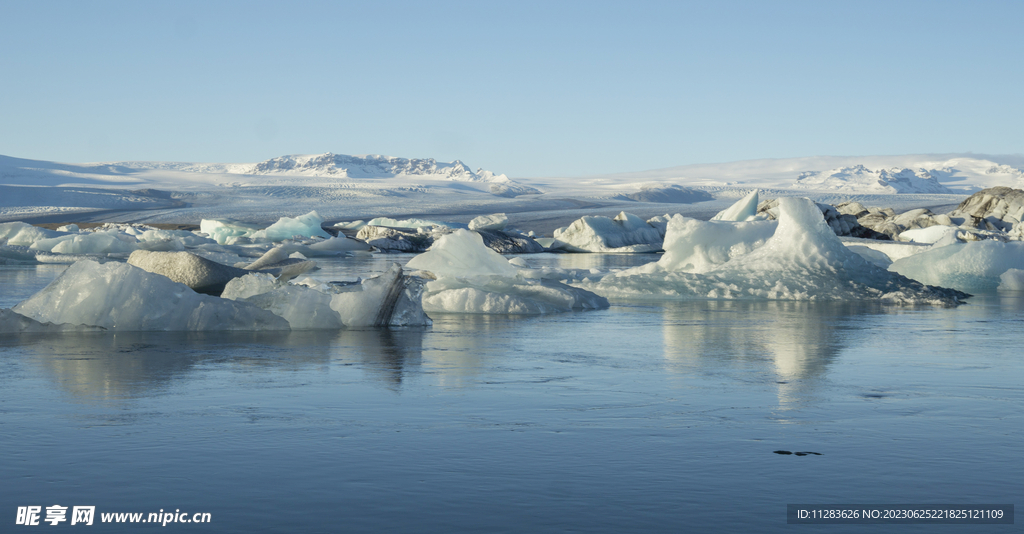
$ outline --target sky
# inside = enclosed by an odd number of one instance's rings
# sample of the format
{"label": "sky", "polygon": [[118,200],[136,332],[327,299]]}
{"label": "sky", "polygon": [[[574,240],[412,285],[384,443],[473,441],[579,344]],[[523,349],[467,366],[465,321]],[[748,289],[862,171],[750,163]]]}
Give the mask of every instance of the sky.
{"label": "sky", "polygon": [[517,1],[228,2],[224,1],[105,2],[0,0],[0,155],[67,162],[128,161],[256,162],[287,154],[374,154],[461,162],[514,177],[567,176],[647,170],[681,165],[767,158],[969,152],[988,154],[1024,154],[1024,31],[1024,2],[862,1],[853,2]]}

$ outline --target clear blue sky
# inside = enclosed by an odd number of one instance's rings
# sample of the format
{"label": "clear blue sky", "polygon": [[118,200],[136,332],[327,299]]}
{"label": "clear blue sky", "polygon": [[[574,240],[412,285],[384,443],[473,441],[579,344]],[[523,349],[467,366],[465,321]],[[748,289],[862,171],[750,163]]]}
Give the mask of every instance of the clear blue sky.
{"label": "clear blue sky", "polygon": [[250,162],[293,153],[369,153],[454,160],[519,177],[590,174],[771,157],[959,152],[1024,153],[1024,2],[865,2],[643,2],[525,2],[224,2],[144,1],[110,2],[0,0],[0,155],[71,162],[134,160]]}

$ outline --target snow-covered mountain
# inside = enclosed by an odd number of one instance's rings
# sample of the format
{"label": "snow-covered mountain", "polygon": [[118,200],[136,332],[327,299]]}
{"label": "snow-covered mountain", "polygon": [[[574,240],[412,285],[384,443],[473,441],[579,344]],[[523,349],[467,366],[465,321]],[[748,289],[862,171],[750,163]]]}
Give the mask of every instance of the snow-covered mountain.
{"label": "snow-covered mountain", "polygon": [[838,194],[968,194],[987,188],[1001,186],[1024,188],[1024,155],[989,155],[969,154],[931,154],[876,156],[821,156],[797,158],[751,160],[722,163],[698,164],[635,172],[581,176],[568,180],[564,178],[535,178],[522,181],[550,192],[561,192],[566,186],[584,184],[595,190],[619,191],[640,186],[655,187],[677,184],[688,187],[725,188],[752,188],[803,191],[832,191]]}
{"label": "snow-covered mountain", "polygon": [[349,155],[326,153],[317,155],[290,155],[278,157],[254,164],[230,165],[224,169],[231,174],[256,175],[296,175],[300,176],[369,179],[401,177],[417,177],[462,182],[484,182],[492,184],[489,191],[500,196],[512,196],[541,193],[537,189],[514,182],[503,174],[498,174],[479,168],[474,172],[459,160],[448,163],[439,162],[432,158],[420,159],[410,159],[378,155]]}
{"label": "snow-covered mountain", "polygon": [[326,176],[342,178],[381,178],[405,175],[410,176],[419,176],[466,182],[489,181],[483,178],[482,173],[487,172],[481,169],[474,173],[459,160],[449,163],[439,163],[434,158],[420,159],[410,159],[378,155],[351,156],[341,154],[326,153],[315,155],[288,155],[274,158],[253,164],[232,165],[227,168],[228,172],[236,174],[262,175],[275,174],[290,174],[306,176]]}
{"label": "snow-covered mountain", "polygon": [[[822,190],[863,194],[870,193],[881,194],[920,193],[953,194],[951,190],[941,185],[935,175],[923,168],[914,169],[894,167],[890,169],[871,170],[862,165],[857,165],[852,167],[844,167],[820,172],[810,171],[801,173],[794,183],[794,187],[803,189]],[[947,175],[953,172],[952,168],[946,167],[940,172]]]}

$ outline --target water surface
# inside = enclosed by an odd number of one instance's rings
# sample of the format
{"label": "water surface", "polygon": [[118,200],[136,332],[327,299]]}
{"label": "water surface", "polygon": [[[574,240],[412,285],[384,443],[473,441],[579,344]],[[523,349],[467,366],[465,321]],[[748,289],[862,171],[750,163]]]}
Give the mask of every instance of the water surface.
{"label": "water surface", "polygon": [[[98,512],[156,512],[162,509],[212,513],[211,525],[169,524],[170,530],[224,532],[674,532],[686,531],[783,532],[864,532],[865,526],[786,526],[786,503],[1021,503],[1024,464],[1020,463],[1024,407],[1024,371],[1019,348],[1024,302],[1019,293],[978,297],[957,308],[891,308],[873,304],[708,301],[615,304],[609,310],[538,317],[435,316],[433,327],[322,333],[90,334],[0,337],[0,510],[12,525],[17,505],[96,505]],[[61,268],[37,266],[0,269],[0,306],[8,307],[54,278]],[[574,268],[623,267],[655,258],[576,255],[531,259]],[[380,273],[397,255],[360,260],[359,265],[326,262],[323,276]],[[965,527],[918,525],[901,529],[912,532],[963,532]],[[96,524],[90,532],[147,530],[157,526],[118,527]],[[778,450],[820,453],[804,456],[774,454]],[[1011,531],[1014,526],[985,526],[991,532]]]}

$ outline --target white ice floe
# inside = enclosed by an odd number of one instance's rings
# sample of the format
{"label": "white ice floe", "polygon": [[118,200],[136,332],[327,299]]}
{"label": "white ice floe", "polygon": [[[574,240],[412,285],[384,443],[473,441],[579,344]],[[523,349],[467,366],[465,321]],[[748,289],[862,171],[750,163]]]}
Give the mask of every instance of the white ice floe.
{"label": "white ice floe", "polygon": [[30,249],[61,254],[119,254],[130,253],[138,249],[137,241],[126,234],[119,234],[128,239],[121,239],[117,233],[89,233],[70,234],[47,239],[38,240],[31,245]]}
{"label": "white ice floe", "polygon": [[662,235],[657,229],[635,215],[622,212],[614,218],[599,216],[585,216],[575,221],[568,227],[554,230],[554,241],[550,248],[557,248],[575,252],[604,252],[637,253],[654,252],[662,248]]}
{"label": "white ice floe", "polygon": [[923,228],[917,228],[905,231],[899,234],[899,240],[923,244],[933,244],[950,235],[955,235],[959,227],[946,225],[936,225]]}
{"label": "white ice floe", "polygon": [[926,284],[953,288],[968,292],[992,292],[1001,284],[1001,275],[1011,269],[1024,269],[1024,242],[1017,241],[1003,242],[992,240],[937,245],[922,253],[896,261],[888,269]]}
{"label": "white ice floe", "polygon": [[515,277],[518,272],[518,268],[510,264],[504,257],[485,246],[479,234],[466,230],[460,230],[453,233],[440,237],[429,251],[412,258],[407,264],[407,268],[428,271],[438,277],[469,278],[497,276],[502,277]]}
{"label": "white ice floe", "polygon": [[468,228],[468,226],[460,223],[446,222],[423,219],[396,219],[385,217],[378,217],[370,220],[367,224],[369,226],[379,226],[393,228],[405,228],[410,229],[440,227],[450,228],[454,229],[461,228]]}
{"label": "white ice floe", "polygon": [[262,242],[277,242],[292,238],[296,236],[331,238],[330,234],[326,233],[321,226],[324,220],[316,211],[312,211],[307,214],[292,218],[288,217],[283,217],[265,229],[254,232],[249,236],[253,241]]}
{"label": "white ice floe", "polygon": [[508,218],[503,212],[497,214],[477,216],[469,222],[468,229],[476,231],[500,231],[505,229],[508,224]]}
{"label": "white ice floe", "polygon": [[479,234],[465,230],[460,230],[437,239],[430,250],[410,260],[406,267],[430,272],[437,279],[427,283],[422,301],[426,312],[494,314],[536,314],[566,312],[574,310],[607,308],[607,300],[590,292],[550,280],[528,279],[520,274],[520,265],[515,265],[485,246]]}
{"label": "white ice floe", "polygon": [[82,260],[71,266],[48,286],[12,309],[16,312],[41,322],[77,324],[97,326],[111,330],[132,331],[288,330],[288,322],[274,314],[247,303],[237,302],[197,293],[183,284],[177,283],[162,275],[154,274],[125,263],[111,262],[102,264],[89,260]]}
{"label": "white ice floe", "polygon": [[200,231],[216,241],[219,244],[223,245],[239,238],[245,238],[262,228],[258,225],[227,218],[217,218],[215,219],[202,219],[200,223]]}
{"label": "white ice floe", "polygon": [[[811,300],[877,300],[891,303],[956,305],[965,295],[956,291],[929,287],[881,268],[847,249],[822,218],[820,209],[810,199],[782,198],[779,202],[780,212],[777,229],[765,242],[748,253],[731,255],[725,263],[706,265],[701,273],[677,270],[694,263],[682,259],[692,257],[698,248],[686,239],[674,237],[671,224],[666,238],[667,252],[658,263],[611,274],[596,281],[584,280],[578,284],[605,296],[624,298],[681,298]],[[755,232],[739,223],[734,223],[738,232]],[[735,239],[746,247],[751,242],[743,239]],[[705,253],[702,260],[714,257]]]}

